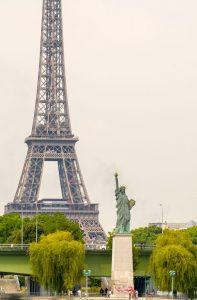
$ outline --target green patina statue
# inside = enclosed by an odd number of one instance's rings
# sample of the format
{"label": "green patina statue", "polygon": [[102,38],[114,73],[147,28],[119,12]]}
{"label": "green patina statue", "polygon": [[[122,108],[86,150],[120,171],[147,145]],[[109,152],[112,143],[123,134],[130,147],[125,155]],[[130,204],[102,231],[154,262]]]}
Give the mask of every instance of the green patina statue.
{"label": "green patina statue", "polygon": [[130,233],[130,212],[131,208],[135,205],[135,200],[131,199],[132,200],[129,200],[125,192],[125,186],[120,186],[119,188],[118,179],[118,173],[115,173],[116,188],[115,193],[116,199],[117,205],[116,203],[117,213],[117,219],[115,232],[118,233]]}

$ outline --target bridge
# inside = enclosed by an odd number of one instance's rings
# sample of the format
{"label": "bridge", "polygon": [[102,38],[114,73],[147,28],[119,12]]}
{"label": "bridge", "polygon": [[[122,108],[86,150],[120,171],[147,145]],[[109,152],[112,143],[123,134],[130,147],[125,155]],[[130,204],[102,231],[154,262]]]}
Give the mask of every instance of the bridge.
{"label": "bridge", "polygon": [[[6,274],[10,274],[27,275],[27,276],[32,275],[32,272],[30,266],[28,253],[28,249],[29,245],[17,245],[11,244],[7,245],[2,243],[0,246],[0,273]],[[91,276],[100,277],[104,276],[108,277],[111,276],[111,259],[112,255],[111,251],[107,250],[86,250],[85,257],[85,263],[87,268],[92,270]],[[151,252],[152,254],[153,247],[139,246],[140,263],[139,264],[136,271],[134,273],[135,276],[144,276],[148,274],[148,263]]]}

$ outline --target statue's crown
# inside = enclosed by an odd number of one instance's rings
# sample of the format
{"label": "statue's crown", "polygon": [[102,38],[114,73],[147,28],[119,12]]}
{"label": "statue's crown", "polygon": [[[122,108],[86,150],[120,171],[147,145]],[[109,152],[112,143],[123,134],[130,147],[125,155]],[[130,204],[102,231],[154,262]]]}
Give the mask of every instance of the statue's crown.
{"label": "statue's crown", "polygon": [[122,188],[126,189],[126,186],[125,185],[121,185],[120,188],[121,189]]}

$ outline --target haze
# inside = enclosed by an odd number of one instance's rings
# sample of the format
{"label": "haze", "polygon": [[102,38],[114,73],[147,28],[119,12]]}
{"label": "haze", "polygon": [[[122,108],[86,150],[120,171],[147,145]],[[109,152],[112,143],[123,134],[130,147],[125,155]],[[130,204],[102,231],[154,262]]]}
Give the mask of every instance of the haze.
{"label": "haze", "polygon": [[[115,187],[114,172],[118,170],[120,183],[126,185],[128,197],[136,200],[136,205],[132,210],[132,227],[147,226],[148,222],[161,221],[161,203],[163,204],[164,218],[167,222],[186,222],[193,219],[197,222],[197,86],[197,0],[63,0],[64,43],[68,98],[73,132],[79,139],[76,149],[85,183],[92,203],[99,203],[100,221],[106,232],[114,228],[116,215],[114,191]],[[1,159],[0,178],[1,200],[0,211],[3,215],[4,205],[13,200],[22,170],[27,150],[24,140],[31,132],[36,93],[39,56],[42,0],[15,0],[6,1],[0,0],[0,34],[1,38],[0,57],[0,101]],[[40,198],[61,196],[56,165],[48,163],[45,169]]]}

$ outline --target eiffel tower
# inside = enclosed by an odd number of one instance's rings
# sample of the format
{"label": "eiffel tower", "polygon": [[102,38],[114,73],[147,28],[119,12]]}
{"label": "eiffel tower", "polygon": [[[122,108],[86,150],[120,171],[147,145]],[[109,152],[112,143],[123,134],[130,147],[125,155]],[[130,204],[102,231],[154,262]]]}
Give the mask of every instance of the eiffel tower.
{"label": "eiffel tower", "polygon": [[[13,202],[9,203],[5,206],[5,214],[16,212],[28,216],[41,212],[50,213],[61,212],[78,223],[83,232],[85,241],[87,246],[103,244],[106,240],[106,236],[98,220],[98,204],[91,204],[88,195],[83,179],[75,149],[75,143],[79,140],[72,134],[68,105],[66,86],[64,55],[61,0],[43,0],[41,36],[40,55],[38,79],[36,101],[31,135],[25,141],[28,146],[28,150],[24,165],[18,186]],[[59,176],[62,195],[62,199],[38,199],[44,164],[44,161],[56,161],[58,165]]]}

